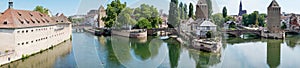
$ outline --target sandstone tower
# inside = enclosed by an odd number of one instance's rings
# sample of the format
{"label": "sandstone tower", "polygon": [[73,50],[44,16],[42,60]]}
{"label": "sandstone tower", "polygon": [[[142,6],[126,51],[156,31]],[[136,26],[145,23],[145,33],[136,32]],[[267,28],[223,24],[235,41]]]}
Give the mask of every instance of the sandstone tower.
{"label": "sandstone tower", "polygon": [[208,19],[208,13],[209,15],[208,11],[209,13],[208,8],[208,6],[206,0],[199,0],[196,6],[196,11],[195,15],[196,13],[196,18],[199,19]]}
{"label": "sandstone tower", "polygon": [[269,5],[267,9],[268,9],[267,16],[268,16],[267,19],[267,26],[268,30],[272,33],[281,33],[282,32],[281,27],[281,22],[280,24],[281,17],[280,19],[281,15],[281,8],[278,3],[274,0],[273,0],[270,5]]}

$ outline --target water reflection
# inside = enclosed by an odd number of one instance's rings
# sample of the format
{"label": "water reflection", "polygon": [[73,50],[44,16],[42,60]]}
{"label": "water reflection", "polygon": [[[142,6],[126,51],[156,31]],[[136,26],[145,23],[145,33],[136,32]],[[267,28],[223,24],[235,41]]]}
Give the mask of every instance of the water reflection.
{"label": "water reflection", "polygon": [[281,57],[280,59],[281,53],[281,46],[282,40],[267,40],[267,64],[268,64],[270,68],[276,68],[280,65],[280,61]]}
{"label": "water reflection", "polygon": [[[146,38],[148,40],[145,42],[141,42],[136,39],[118,36],[110,36],[112,37],[108,37],[107,43],[109,43],[106,45],[110,56],[106,57],[111,59],[107,61],[106,67],[109,66],[109,67],[113,66],[124,67],[135,67],[133,68],[140,67],[147,67],[151,68],[154,67],[158,67],[163,61],[167,53],[167,46],[162,46],[163,42],[163,41],[157,38],[150,37]],[[119,65],[111,65],[109,64],[114,64],[116,63]],[[116,61],[111,63],[110,63],[111,61]]]}
{"label": "water reflection", "polygon": [[[71,60],[70,59],[70,58],[66,58],[69,57],[73,57],[69,55],[71,52],[72,44],[70,40],[67,41],[57,46],[52,49],[50,49],[41,53],[35,55],[28,58],[27,59],[15,62],[12,63],[7,65],[3,66],[3,68],[48,68],[61,67],[65,67],[74,68],[75,67],[74,63],[72,63],[72,60]],[[70,64],[63,62],[65,61],[71,61]],[[72,58],[71,58],[72,59],[74,59]]]}
{"label": "water reflection", "polygon": [[166,41],[168,42],[169,56],[170,64],[171,68],[177,68],[178,64],[178,61],[180,57],[181,45],[176,41],[174,40],[176,39],[171,39]]}

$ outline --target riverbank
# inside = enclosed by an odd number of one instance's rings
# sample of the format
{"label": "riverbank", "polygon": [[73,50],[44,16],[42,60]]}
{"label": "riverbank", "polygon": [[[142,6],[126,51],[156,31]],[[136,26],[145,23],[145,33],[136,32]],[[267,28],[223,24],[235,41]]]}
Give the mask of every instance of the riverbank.
{"label": "riverbank", "polygon": [[[70,39],[66,40],[65,40],[62,42],[55,45],[53,45],[44,49],[39,50],[41,51],[30,53],[32,54],[24,55],[18,55],[14,54],[8,55],[4,57],[0,57],[0,67],[1,67],[10,63],[16,62],[19,61],[24,60],[30,57],[43,52],[53,48],[61,44],[66,42],[67,41],[72,41],[71,37]],[[9,59],[5,59],[8,58],[9,57]]]}

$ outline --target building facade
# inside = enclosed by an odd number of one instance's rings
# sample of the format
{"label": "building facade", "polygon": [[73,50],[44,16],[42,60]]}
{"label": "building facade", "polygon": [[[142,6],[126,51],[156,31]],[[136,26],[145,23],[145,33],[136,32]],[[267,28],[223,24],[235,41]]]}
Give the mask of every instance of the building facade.
{"label": "building facade", "polygon": [[57,16],[49,17],[49,15],[40,13],[36,11],[20,10],[13,9],[11,5],[7,10],[4,11],[0,17],[0,60],[0,64],[6,63],[4,62],[7,61],[11,61],[6,59],[9,58],[12,60],[16,60],[19,59],[24,55],[30,55],[49,48],[65,41],[71,38],[72,32],[71,22],[68,21],[67,17],[62,14],[60,14]]}

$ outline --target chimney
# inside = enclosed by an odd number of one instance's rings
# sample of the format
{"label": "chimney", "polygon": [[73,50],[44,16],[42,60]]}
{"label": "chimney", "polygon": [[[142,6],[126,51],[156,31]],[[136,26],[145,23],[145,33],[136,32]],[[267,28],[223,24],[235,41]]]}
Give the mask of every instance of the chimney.
{"label": "chimney", "polygon": [[13,8],[13,1],[12,0],[8,0],[10,1],[7,3],[9,3],[8,8],[10,8],[8,9]]}

